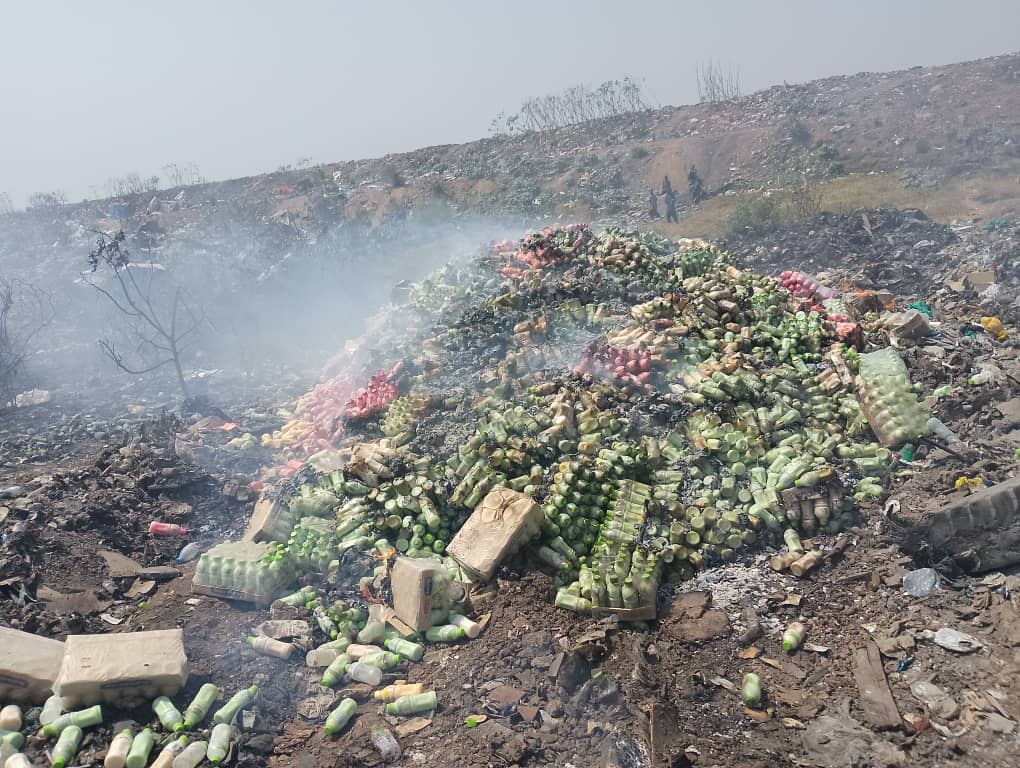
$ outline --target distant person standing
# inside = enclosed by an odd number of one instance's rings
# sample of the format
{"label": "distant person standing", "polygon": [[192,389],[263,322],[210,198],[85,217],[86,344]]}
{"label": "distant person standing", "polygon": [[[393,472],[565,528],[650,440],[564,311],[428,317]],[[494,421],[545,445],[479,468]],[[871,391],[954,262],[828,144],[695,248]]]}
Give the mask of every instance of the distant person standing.
{"label": "distant person standing", "polygon": [[678,221],[678,218],[676,204],[676,193],[670,188],[662,194],[664,195],[665,207],[666,221],[674,223]]}
{"label": "distant person standing", "polygon": [[698,204],[705,200],[708,196],[705,190],[700,176],[697,171],[696,167],[692,165],[688,174],[688,185],[691,198],[694,203]]}
{"label": "distant person standing", "polygon": [[655,219],[659,218],[657,199],[657,195],[654,189],[649,189],[648,206],[649,204],[648,213],[650,219]]}
{"label": "distant person standing", "polygon": [[668,175],[665,175],[663,180],[660,194],[664,195],[664,196],[673,191]]}

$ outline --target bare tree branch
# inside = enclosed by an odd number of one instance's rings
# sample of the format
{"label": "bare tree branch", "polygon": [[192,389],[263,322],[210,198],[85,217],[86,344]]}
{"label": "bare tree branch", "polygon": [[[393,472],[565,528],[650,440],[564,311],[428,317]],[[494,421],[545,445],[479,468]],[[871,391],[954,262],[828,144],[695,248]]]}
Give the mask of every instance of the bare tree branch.
{"label": "bare tree branch", "polygon": [[[182,394],[187,398],[189,393],[183,370],[182,359],[186,339],[193,336],[204,323],[204,313],[196,314],[188,302],[180,286],[164,284],[156,279],[155,270],[150,271],[147,279],[139,280],[136,275],[139,265],[132,265],[129,254],[122,244],[125,238],[122,231],[111,239],[100,232],[96,248],[88,255],[93,274],[101,267],[110,268],[116,282],[116,289],[107,289],[89,275],[83,279],[130,321],[126,332],[135,339],[135,354],[140,360],[136,363],[128,362],[112,341],[105,339],[99,341],[100,350],[121,370],[134,375],[149,373],[168,365],[173,365]],[[188,319],[187,328],[182,331],[182,315]],[[166,294],[172,287],[172,295]]]}

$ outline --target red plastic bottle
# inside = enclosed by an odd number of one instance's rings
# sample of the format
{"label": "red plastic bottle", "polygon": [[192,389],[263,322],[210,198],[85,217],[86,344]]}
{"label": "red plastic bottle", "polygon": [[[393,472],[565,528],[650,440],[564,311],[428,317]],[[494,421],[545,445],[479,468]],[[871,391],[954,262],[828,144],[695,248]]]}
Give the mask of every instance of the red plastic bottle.
{"label": "red plastic bottle", "polygon": [[157,521],[153,521],[149,523],[148,532],[153,535],[160,536],[182,536],[187,535],[188,529],[179,525]]}

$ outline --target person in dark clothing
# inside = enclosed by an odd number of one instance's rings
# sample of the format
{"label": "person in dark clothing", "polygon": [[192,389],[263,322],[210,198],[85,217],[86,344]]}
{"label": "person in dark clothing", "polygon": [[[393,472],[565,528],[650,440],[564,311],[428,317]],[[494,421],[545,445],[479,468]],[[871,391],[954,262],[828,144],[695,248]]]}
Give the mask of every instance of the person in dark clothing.
{"label": "person in dark clothing", "polygon": [[655,219],[659,218],[659,215],[657,201],[657,195],[653,188],[649,190],[648,205],[649,205],[648,214],[651,219]]}
{"label": "person in dark clothing", "polygon": [[666,192],[664,193],[666,220],[668,222],[677,222],[678,218],[676,204],[676,194],[671,188]]}
{"label": "person in dark clothing", "polygon": [[706,199],[708,196],[704,188],[703,183],[694,165],[692,165],[688,174],[688,183],[690,195],[694,204],[698,204]]}
{"label": "person in dark clothing", "polygon": [[673,191],[668,175],[664,177],[660,194],[664,195],[664,196]]}

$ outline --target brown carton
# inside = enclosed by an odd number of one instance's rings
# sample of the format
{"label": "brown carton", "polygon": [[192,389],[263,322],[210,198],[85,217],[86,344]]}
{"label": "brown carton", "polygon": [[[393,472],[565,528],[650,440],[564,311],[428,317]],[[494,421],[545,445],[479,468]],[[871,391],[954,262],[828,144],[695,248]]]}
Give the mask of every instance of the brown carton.
{"label": "brown carton", "polygon": [[447,553],[458,562],[466,573],[475,581],[486,582],[491,578],[502,561],[539,533],[543,513],[541,508],[531,497],[502,486],[495,486],[480,503],[448,546]]}
{"label": "brown carton", "polygon": [[393,596],[393,608],[397,618],[417,631],[422,631],[431,627],[431,615],[433,607],[433,595],[439,573],[445,570],[440,562],[426,558],[411,558],[400,556],[395,561],[391,571],[391,584]]}
{"label": "brown carton", "polygon": [[51,695],[52,689],[60,670],[65,648],[65,643],[12,629],[0,627],[0,702],[33,705],[41,704]]}
{"label": "brown carton", "polygon": [[273,540],[280,541],[286,541],[289,536],[295,522],[294,515],[285,503],[268,495],[263,495],[257,501],[245,532],[243,539],[257,542]]}
{"label": "brown carton", "polygon": [[172,696],[178,692],[187,681],[188,673],[182,629],[130,633],[68,636],[59,676],[52,690],[63,698],[67,710],[103,703],[113,703],[126,706],[152,699],[160,695]]}

